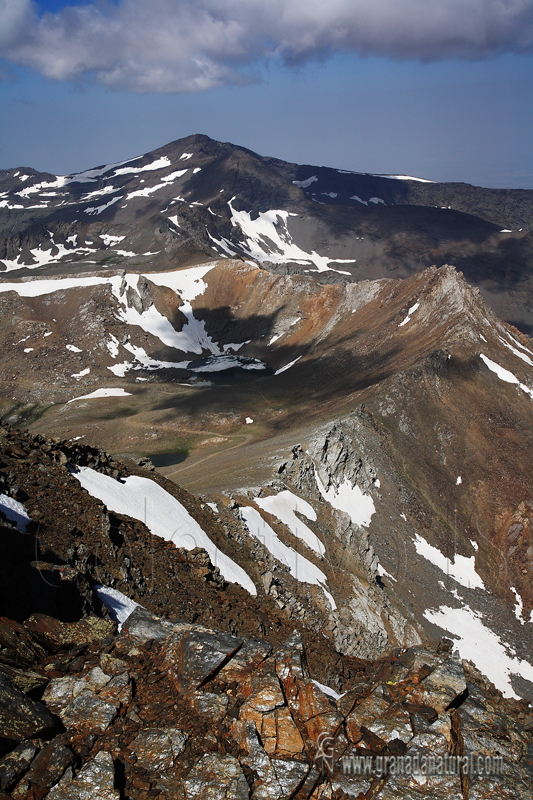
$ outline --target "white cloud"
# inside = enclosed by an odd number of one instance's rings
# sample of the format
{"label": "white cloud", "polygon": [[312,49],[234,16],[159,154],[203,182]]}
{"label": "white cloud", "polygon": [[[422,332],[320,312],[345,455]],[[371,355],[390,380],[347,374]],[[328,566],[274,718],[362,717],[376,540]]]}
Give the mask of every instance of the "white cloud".
{"label": "white cloud", "polygon": [[138,91],[196,91],[249,80],[253,68],[270,59],[280,59],[291,65],[337,52],[354,52],[428,60],[455,57],[473,59],[495,56],[505,52],[524,53],[533,51],[533,0],[340,0],[190,0],[124,0],[68,6],[56,14],[39,15],[37,5],[29,0],[0,0],[0,57],[37,70],[51,79],[68,80],[87,74],[108,87]]}

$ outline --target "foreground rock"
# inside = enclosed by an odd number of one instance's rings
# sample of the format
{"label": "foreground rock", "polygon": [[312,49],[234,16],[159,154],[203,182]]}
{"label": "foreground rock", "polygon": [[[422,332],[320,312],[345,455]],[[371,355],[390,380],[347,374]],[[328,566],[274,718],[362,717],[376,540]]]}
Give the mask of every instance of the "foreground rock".
{"label": "foreground rock", "polygon": [[311,678],[301,637],[296,632],[274,651],[268,643],[230,636],[202,626],[163,619],[137,607],[120,633],[115,629],[102,641],[90,640],[95,621],[85,620],[86,640],[82,656],[77,644],[62,650],[60,656],[37,642],[38,631],[54,629],[54,620],[42,620],[38,630],[32,617],[25,626],[27,652],[35,652],[30,668],[47,683],[40,703],[2,682],[7,697],[16,698],[27,728],[15,728],[9,715],[0,717],[0,741],[5,755],[0,759],[0,791],[14,800],[93,800],[149,800],[287,800],[370,800],[499,799],[530,800],[532,780],[533,717],[526,703],[506,700],[468,663],[459,661],[445,642],[435,649],[416,647],[369,662],[339,695]]}

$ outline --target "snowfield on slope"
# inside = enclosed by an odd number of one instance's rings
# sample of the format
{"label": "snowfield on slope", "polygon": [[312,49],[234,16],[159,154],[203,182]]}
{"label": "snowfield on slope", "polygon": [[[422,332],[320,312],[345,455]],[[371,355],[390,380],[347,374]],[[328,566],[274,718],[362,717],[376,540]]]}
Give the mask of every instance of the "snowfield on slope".
{"label": "snowfield on slope", "polygon": [[[100,285],[109,285],[119,304],[119,319],[127,324],[137,326],[159,339],[163,344],[186,353],[194,353],[199,355],[206,351],[214,355],[221,355],[223,351],[219,347],[207,334],[204,322],[195,318],[191,304],[194,299],[205,292],[207,285],[203,279],[205,275],[213,269],[214,264],[210,263],[192,268],[161,273],[135,274],[128,273],[124,276],[67,278],[35,280],[7,283],[0,283],[0,292],[15,291],[20,297],[37,297],[69,289],[92,287]],[[169,288],[181,298],[180,312],[187,318],[181,331],[176,331],[167,318],[160,313],[153,305],[141,313],[127,304],[126,293],[120,290],[127,286],[138,294],[137,288],[140,279],[145,278],[157,285]],[[185,363],[174,366],[185,367]]]}
{"label": "snowfield on slope", "polygon": [[238,583],[252,595],[256,595],[256,587],[245,571],[230,558],[217,548],[200,526],[181,503],[155,482],[147,478],[136,476],[130,476],[120,482],[87,467],[80,467],[78,472],[71,473],[89,493],[103,502],[113,512],[126,515],[143,522],[152,534],[172,543],[177,547],[183,547],[188,550],[200,547],[206,550],[214,566],[218,566],[223,577],[229,582]]}
{"label": "snowfield on slope", "polygon": [[484,354],[480,354],[480,357],[488,368],[497,375],[499,379],[505,382],[518,385],[523,391],[533,398],[533,390],[526,385],[520,382],[514,374],[497,363],[488,358]]}
{"label": "snowfield on slope", "polygon": [[[232,204],[234,197],[228,203],[231,213],[231,222],[233,226],[238,226],[246,238],[241,247],[246,250],[248,255],[260,262],[266,260],[276,263],[291,261],[299,264],[306,265],[310,262],[321,272],[330,270],[339,271],[329,265],[332,263],[355,263],[355,259],[334,259],[319,255],[314,251],[308,253],[294,243],[288,228],[288,218],[298,214],[281,210],[272,210],[264,212],[259,212],[257,219],[253,220],[250,212],[244,211],[237,211]],[[231,248],[231,243],[224,239],[224,249]]]}
{"label": "snowfield on slope", "polygon": [[66,402],[71,403],[80,400],[104,398],[111,397],[120,397],[131,396],[131,392],[127,392],[122,388],[102,388],[85,395],[74,398]]}

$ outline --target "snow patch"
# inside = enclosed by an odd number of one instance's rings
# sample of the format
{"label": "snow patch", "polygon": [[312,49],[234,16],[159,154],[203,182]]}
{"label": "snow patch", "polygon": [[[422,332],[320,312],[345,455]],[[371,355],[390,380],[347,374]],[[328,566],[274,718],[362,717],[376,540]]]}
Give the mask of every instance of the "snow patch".
{"label": "snow patch", "polygon": [[373,499],[370,495],[365,495],[357,484],[351,486],[347,477],[339,487],[335,487],[331,484],[326,491],[315,467],[315,476],[317,485],[321,494],[328,503],[333,507],[348,514],[352,522],[360,527],[367,527],[370,523],[372,517],[376,510]]}
{"label": "snow patch", "polygon": [[417,301],[414,305],[409,308],[407,315],[403,321],[399,324],[399,328],[403,326],[409,322],[413,313],[419,308],[419,304]]}
{"label": "snow patch", "polygon": [[120,200],[123,200],[123,195],[118,197],[114,198],[107,203],[96,207],[91,207],[83,210],[85,213],[91,215],[97,215],[103,212],[104,210]]}
{"label": "snow patch", "polygon": [[435,181],[428,180],[406,175],[394,175],[385,174],[381,175],[373,175],[376,177],[380,177],[399,180],[408,180],[425,183],[432,183]]}
{"label": "snow patch", "polygon": [[66,344],[66,349],[70,351],[75,353],[79,353],[83,352],[83,350],[73,345],[69,344],[67,346]]}
{"label": "snow patch", "polygon": [[262,498],[256,498],[255,502],[260,508],[276,517],[289,528],[292,533],[320,556],[324,555],[325,547],[318,537],[295,514],[300,513],[312,521],[316,521],[316,513],[309,503],[295,495],[287,489],[275,495]]}
{"label": "snow patch", "polygon": [[133,364],[126,361],[119,364],[111,365],[106,368],[113,373],[117,377],[123,378],[128,371],[132,368]]}
{"label": "snow patch", "polygon": [[533,360],[526,355],[525,353],[521,352],[510,344],[508,343],[500,336],[499,338],[503,345],[516,355],[516,356],[529,365],[533,367]]}
{"label": "snow patch", "polygon": [[82,396],[77,397],[70,400],[67,402],[70,403],[79,400],[113,397],[118,397],[131,396],[131,393],[127,392],[121,388],[101,388],[89,394]]}
{"label": "snow patch", "polygon": [[523,603],[521,598],[518,592],[514,587],[510,587],[512,592],[515,596],[516,602],[514,612],[517,619],[524,625],[524,621],[522,617],[523,609]]}
{"label": "snow patch", "polygon": [[295,180],[291,182],[299,188],[308,188],[313,182],[318,181],[318,177],[314,175],[310,177],[303,181],[299,181]]}
{"label": "snow patch", "polygon": [[0,509],[7,519],[16,524],[18,529],[25,532],[28,524],[31,520],[23,504],[16,500],[0,492]]}
{"label": "snow patch", "polygon": [[78,380],[87,375],[90,373],[90,368],[86,368],[78,373],[70,375],[74,378]]}
{"label": "snow patch", "polygon": [[119,344],[118,340],[113,334],[109,334],[110,340],[106,342],[107,349],[113,358],[115,358],[118,356]]}
{"label": "snow patch", "polygon": [[345,694],[339,694],[334,690],[327,686],[313,679],[312,681],[322,692],[336,701],[340,700]]}
{"label": "snow patch", "polygon": [[107,234],[100,234],[100,238],[102,239],[105,246],[112,246],[118,244],[126,238],[125,236],[118,236]]}
{"label": "snow patch", "polygon": [[158,170],[171,165],[171,161],[165,156],[164,156],[143,167],[127,167],[119,169],[114,172],[112,177],[116,177],[120,175],[135,173],[135,174],[148,171]]}
{"label": "snow patch", "polygon": [[142,606],[114,588],[99,585],[95,585],[94,590],[101,601],[111,613],[114,619],[118,624],[119,631],[121,630],[124,623],[135,609]]}
{"label": "snow patch", "polygon": [[275,371],[274,375],[278,375],[284,372],[289,369],[297,363],[302,357],[303,356],[300,356],[294,360],[283,367]]}

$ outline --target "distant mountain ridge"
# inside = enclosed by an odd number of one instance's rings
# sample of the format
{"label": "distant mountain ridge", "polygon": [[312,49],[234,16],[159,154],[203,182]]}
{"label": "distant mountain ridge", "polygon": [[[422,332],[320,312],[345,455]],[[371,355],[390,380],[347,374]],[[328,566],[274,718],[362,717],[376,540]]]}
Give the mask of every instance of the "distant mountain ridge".
{"label": "distant mountain ridge", "polygon": [[434,264],[454,263],[500,316],[530,334],[533,330],[533,191],[486,189],[458,183],[432,183],[417,178],[371,175],[323,167],[292,164],[271,157],[264,158],[244,148],[196,134],[119,164],[105,165],[70,176],[57,176],[21,168],[0,172],[0,268],[14,277],[30,274],[61,274],[66,268],[87,271],[123,266],[128,269],[167,269],[191,265],[222,256],[250,258],[275,271],[295,272],[320,271],[325,282],[408,276]]}

